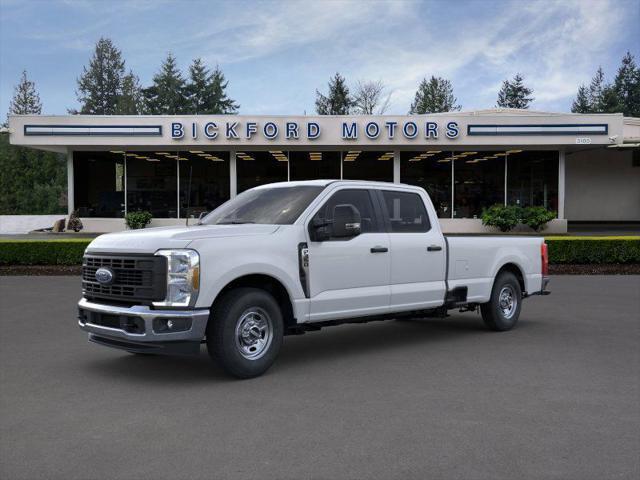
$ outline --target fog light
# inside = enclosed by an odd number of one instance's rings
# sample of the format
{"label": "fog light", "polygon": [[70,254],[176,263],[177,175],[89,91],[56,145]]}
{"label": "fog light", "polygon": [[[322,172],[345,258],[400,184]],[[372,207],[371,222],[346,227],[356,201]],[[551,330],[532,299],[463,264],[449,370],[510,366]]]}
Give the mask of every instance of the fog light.
{"label": "fog light", "polygon": [[186,331],[191,329],[192,321],[190,318],[155,318],[153,321],[153,329],[155,333],[166,333],[179,332]]}

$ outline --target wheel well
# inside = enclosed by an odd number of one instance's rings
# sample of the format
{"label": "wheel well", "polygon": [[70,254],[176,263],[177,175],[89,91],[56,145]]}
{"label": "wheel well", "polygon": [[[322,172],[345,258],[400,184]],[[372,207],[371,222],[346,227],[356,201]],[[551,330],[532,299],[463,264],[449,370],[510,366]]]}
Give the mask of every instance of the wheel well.
{"label": "wheel well", "polygon": [[522,292],[525,292],[525,283],[523,274],[519,267],[515,264],[511,263],[507,263],[500,268],[496,275],[496,279],[501,272],[505,271],[509,272],[515,275],[519,283]]}
{"label": "wheel well", "polygon": [[285,331],[290,328],[296,326],[296,321],[293,312],[292,304],[288,292],[282,283],[273,277],[263,274],[253,274],[240,277],[227,284],[219,293],[214,301],[214,305],[225,293],[233,289],[241,287],[248,287],[261,289],[266,291],[272,295],[279,305],[282,313],[284,323]]}

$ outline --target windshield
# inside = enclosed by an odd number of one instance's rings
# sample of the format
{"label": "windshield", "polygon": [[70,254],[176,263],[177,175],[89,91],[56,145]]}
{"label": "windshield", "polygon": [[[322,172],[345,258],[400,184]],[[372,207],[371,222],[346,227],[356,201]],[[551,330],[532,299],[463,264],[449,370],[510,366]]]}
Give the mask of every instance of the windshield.
{"label": "windshield", "polygon": [[307,186],[299,186],[272,188],[259,188],[246,191],[222,205],[202,219],[201,223],[209,225],[218,224],[245,224],[249,223],[260,224],[293,224],[299,216],[319,193],[323,190],[324,186]]}

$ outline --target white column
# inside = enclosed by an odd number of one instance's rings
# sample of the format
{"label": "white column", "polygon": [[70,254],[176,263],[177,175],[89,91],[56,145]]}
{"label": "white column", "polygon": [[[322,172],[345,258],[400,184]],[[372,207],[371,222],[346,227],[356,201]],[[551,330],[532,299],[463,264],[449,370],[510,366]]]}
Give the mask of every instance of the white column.
{"label": "white column", "polygon": [[505,158],[504,169],[504,204],[506,207],[508,199],[507,195],[508,181],[508,154],[506,154],[504,158]]}
{"label": "white column", "polygon": [[68,212],[69,216],[75,209],[74,176],[73,151],[69,149],[67,151],[67,180]]}
{"label": "white column", "polygon": [[455,188],[455,160],[453,157],[453,152],[451,152],[451,204],[450,209],[451,213],[451,217],[453,220],[455,210],[454,210]]}
{"label": "white column", "polygon": [[400,177],[401,175],[400,155],[400,151],[396,150],[392,153],[394,153],[393,162],[393,182],[396,183],[400,183],[401,179]]}
{"label": "white column", "polygon": [[558,183],[558,219],[565,219],[565,153],[565,149],[561,149],[559,152],[559,160]]}
{"label": "white column", "polygon": [[[175,159],[176,164],[177,180],[177,198],[176,196],[177,204],[177,216],[176,218],[180,219],[180,173],[179,160]],[[186,216],[187,218],[189,213],[187,210],[186,212]],[[191,192],[187,192],[188,195]],[[187,202],[188,205],[190,199]]]}
{"label": "white column", "polygon": [[230,154],[230,198],[234,198],[237,194],[237,180],[236,157],[236,151],[231,149]]}

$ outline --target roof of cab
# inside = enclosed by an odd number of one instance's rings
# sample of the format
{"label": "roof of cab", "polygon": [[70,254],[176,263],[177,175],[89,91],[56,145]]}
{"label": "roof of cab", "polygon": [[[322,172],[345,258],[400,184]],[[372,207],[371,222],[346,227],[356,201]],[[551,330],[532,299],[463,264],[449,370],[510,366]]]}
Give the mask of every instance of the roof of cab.
{"label": "roof of cab", "polygon": [[279,188],[301,186],[314,186],[325,187],[330,184],[347,185],[376,186],[374,187],[399,187],[397,186],[419,188],[413,185],[398,183],[376,181],[356,180],[342,180],[320,179],[319,180],[291,181],[279,182],[261,185],[254,188]]}

